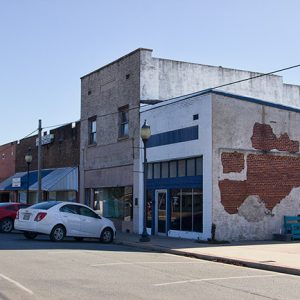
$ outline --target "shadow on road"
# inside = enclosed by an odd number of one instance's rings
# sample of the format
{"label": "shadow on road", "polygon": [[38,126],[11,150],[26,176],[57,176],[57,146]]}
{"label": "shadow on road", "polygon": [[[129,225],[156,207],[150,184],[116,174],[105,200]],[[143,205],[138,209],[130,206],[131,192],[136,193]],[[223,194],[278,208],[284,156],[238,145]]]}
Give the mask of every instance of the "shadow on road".
{"label": "shadow on road", "polygon": [[[88,250],[95,251],[99,250],[104,251],[120,251],[120,247],[113,243],[111,244],[102,244],[99,240],[95,239],[85,239],[79,242],[72,238],[66,238],[61,242],[54,242],[50,241],[49,237],[45,235],[39,235],[33,240],[27,240],[21,232],[15,232],[17,231],[8,234],[6,233],[0,233],[0,254],[2,250],[54,250],[52,249],[61,250]],[[137,251],[138,252],[143,251],[130,247],[122,246],[122,251],[129,252]]]}

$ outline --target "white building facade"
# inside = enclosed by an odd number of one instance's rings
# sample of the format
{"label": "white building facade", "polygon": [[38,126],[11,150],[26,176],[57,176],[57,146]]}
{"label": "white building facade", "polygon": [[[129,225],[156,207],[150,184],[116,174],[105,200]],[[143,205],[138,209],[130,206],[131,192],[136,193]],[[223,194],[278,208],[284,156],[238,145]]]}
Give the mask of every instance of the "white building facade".
{"label": "white building facade", "polygon": [[[148,172],[147,177],[147,228],[149,233],[177,237],[206,240],[213,237],[219,240],[239,240],[270,239],[273,233],[281,232],[284,215],[300,215],[300,155],[299,151],[300,131],[299,127],[300,115],[299,109],[256,99],[244,97],[219,91],[211,91],[174,99],[151,107],[146,107],[141,110],[141,126],[145,119],[151,127],[152,134],[147,147]],[[139,199],[143,200],[143,158],[141,150],[140,159],[135,161],[135,166],[140,178],[133,185],[139,192]],[[142,232],[143,201],[140,201],[139,212],[139,231]],[[141,140],[140,147],[144,145]]]}

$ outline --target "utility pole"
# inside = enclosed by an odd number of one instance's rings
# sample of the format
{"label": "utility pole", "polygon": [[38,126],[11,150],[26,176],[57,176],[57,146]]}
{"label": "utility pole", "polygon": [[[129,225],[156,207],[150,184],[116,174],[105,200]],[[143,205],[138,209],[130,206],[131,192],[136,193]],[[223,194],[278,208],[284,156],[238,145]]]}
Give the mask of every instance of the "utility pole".
{"label": "utility pole", "polygon": [[41,188],[42,184],[42,178],[41,174],[42,166],[42,151],[41,147],[42,143],[41,144],[42,132],[42,122],[43,121],[39,120],[38,131],[38,189],[37,202],[38,202],[42,201],[42,192]]}

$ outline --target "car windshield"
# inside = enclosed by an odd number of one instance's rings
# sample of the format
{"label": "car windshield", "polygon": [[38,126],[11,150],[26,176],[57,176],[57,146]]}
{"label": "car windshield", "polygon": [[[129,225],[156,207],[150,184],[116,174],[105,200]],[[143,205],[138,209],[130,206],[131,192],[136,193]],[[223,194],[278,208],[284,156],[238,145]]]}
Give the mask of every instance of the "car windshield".
{"label": "car windshield", "polygon": [[30,205],[30,209],[40,209],[47,210],[60,203],[61,202],[54,201],[50,201],[48,202],[44,202],[32,205],[31,207]]}

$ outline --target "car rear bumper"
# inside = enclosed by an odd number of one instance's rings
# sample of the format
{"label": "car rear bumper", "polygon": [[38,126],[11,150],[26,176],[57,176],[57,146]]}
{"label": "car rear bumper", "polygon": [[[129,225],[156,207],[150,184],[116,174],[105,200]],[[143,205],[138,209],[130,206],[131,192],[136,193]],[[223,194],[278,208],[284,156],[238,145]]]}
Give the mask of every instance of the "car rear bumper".
{"label": "car rear bumper", "polygon": [[34,221],[28,222],[30,221],[24,221],[16,219],[14,223],[14,226],[16,230],[33,232],[45,234],[50,234],[51,230],[48,228],[50,228],[49,224],[47,224],[39,223]]}

